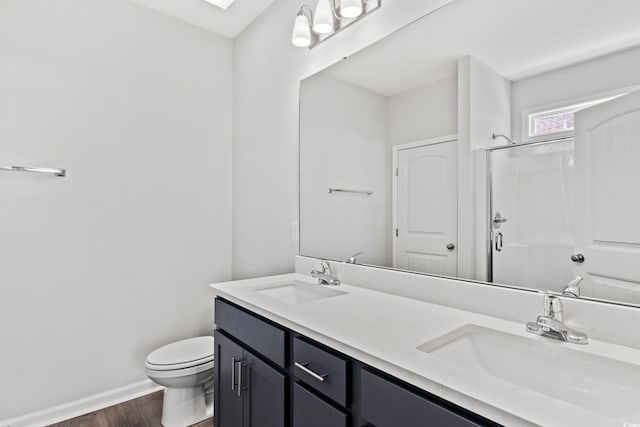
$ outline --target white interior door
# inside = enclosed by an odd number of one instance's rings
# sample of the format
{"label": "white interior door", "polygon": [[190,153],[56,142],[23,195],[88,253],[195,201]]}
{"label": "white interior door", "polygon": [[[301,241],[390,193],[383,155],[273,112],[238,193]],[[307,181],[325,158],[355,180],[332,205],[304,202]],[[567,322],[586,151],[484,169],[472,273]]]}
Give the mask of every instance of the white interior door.
{"label": "white interior door", "polygon": [[582,292],[584,296],[636,303],[640,302],[640,91],[576,113],[575,173],[576,181],[575,198],[575,255],[582,254],[585,262],[575,262],[575,273],[583,277]]}
{"label": "white interior door", "polygon": [[404,269],[442,275],[453,276],[457,275],[457,260],[455,248],[457,244],[457,141],[446,142],[419,146],[398,150],[396,161],[397,166],[395,216],[396,226],[394,244],[394,267]]}

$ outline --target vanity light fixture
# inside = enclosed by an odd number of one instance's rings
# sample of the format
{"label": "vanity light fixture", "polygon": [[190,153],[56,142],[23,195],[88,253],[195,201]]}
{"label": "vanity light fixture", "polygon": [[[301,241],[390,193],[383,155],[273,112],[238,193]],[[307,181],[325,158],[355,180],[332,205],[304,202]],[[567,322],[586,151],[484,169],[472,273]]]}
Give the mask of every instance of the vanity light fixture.
{"label": "vanity light fixture", "polygon": [[311,30],[310,17],[312,16],[311,12],[306,5],[303,5],[297,15],[295,20],[293,32],[292,37],[292,42],[294,46],[299,47],[310,47],[312,42],[312,34]]}
{"label": "vanity light fixture", "polygon": [[318,0],[313,18],[312,30],[317,34],[328,34],[335,31],[335,23],[334,18],[335,10],[332,3],[333,0]]}
{"label": "vanity light fixture", "polygon": [[327,39],[366,16],[373,11],[379,8],[382,0],[318,0],[314,12],[308,5],[302,5],[297,14],[294,25],[292,37],[292,42],[294,46],[312,48]]}
{"label": "vanity light fixture", "polygon": [[340,0],[340,6],[341,16],[348,18],[355,18],[363,14],[363,5],[361,0]]}

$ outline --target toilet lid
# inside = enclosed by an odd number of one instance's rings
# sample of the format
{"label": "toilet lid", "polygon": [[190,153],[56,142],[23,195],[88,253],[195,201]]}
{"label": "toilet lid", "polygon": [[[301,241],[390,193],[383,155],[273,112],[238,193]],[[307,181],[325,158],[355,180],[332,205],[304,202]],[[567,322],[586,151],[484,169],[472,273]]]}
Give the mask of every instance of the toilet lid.
{"label": "toilet lid", "polygon": [[172,365],[178,365],[193,362],[205,363],[207,359],[212,360],[214,353],[214,338],[210,336],[202,336],[188,339],[172,343],[162,347],[150,353],[147,359],[147,364],[163,366]]}

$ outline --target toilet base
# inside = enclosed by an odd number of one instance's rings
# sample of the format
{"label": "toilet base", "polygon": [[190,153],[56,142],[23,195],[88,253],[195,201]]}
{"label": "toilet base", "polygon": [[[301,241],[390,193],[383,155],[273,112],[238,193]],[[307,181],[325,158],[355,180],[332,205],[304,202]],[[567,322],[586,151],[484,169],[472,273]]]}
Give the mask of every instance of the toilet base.
{"label": "toilet base", "polygon": [[205,391],[203,385],[191,388],[165,388],[164,392],[163,403],[162,418],[161,422],[163,427],[183,427],[193,425],[212,417],[213,415],[213,403],[207,404],[205,396]]}

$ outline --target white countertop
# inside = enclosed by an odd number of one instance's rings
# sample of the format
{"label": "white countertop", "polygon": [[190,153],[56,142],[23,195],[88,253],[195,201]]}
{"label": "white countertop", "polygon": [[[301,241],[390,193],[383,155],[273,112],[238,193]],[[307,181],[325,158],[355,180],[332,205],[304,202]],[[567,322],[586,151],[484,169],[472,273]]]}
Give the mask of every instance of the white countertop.
{"label": "white countertop", "polygon": [[[295,273],[284,275],[212,284],[216,295],[238,304],[288,328],[337,350],[349,356],[478,414],[507,426],[565,426],[622,427],[640,425],[640,396],[638,396],[638,410],[632,417],[612,418],[601,413],[571,404],[418,350],[417,346],[466,325],[472,324],[534,339],[549,340],[526,333],[523,324],[354,286],[343,284],[338,289],[347,294],[298,305],[285,303],[255,291],[268,285],[291,283],[295,280],[317,286],[317,281],[311,277]],[[560,343],[573,349],[640,365],[640,351],[627,347],[591,340],[588,346]],[[549,378],[549,387],[553,388],[553,378]]]}

